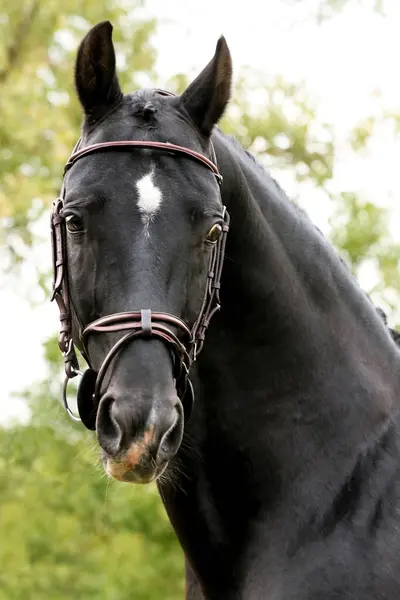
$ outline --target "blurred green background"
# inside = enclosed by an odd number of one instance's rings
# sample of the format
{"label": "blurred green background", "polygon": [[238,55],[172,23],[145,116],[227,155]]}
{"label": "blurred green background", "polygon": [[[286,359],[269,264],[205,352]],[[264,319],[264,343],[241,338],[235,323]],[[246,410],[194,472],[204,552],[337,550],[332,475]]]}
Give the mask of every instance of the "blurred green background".
{"label": "blurred green background", "polygon": [[[145,85],[163,86],[177,93],[212,57],[217,37],[200,48],[196,40],[190,48],[191,31],[196,30],[196,18],[182,1],[63,0],[0,0],[0,257],[1,371],[4,385],[0,409],[0,600],[52,600],[68,598],[106,600],[172,600],[184,597],[183,557],[154,486],[133,486],[107,481],[100,466],[94,436],[68,420],[59,403],[63,364],[55,343],[58,330],[57,310],[48,303],[50,280],[49,205],[60,189],[63,165],[79,135],[81,116],[71,83],[76,47],[90,26],[105,18],[113,21],[121,84],[126,92]],[[313,86],[265,53],[265,63],[260,62],[264,39],[257,40],[257,69],[248,60],[235,69],[234,99],[221,125],[264,163],[296,202],[305,208],[347,261],[367,293],[388,312],[392,326],[397,324],[400,287],[396,191],[384,178],[396,168],[392,153],[399,150],[400,98],[390,92],[390,73],[382,90],[374,78],[392,57],[388,47],[380,53],[381,66],[368,63],[369,30],[378,32],[382,40],[400,26],[399,2],[350,0],[294,0],[249,1],[242,22],[229,1],[202,4],[203,21],[226,35],[236,64],[248,45],[254,44],[252,29],[259,20],[288,24],[274,53],[295,57],[302,47],[302,34],[316,37],[307,55],[322,80],[329,80],[329,70],[343,88],[335,101],[346,104],[347,85],[357,88],[357,77],[365,81],[368,70],[371,103],[352,111],[320,110],[320,100]],[[332,26],[339,32],[329,61],[318,45]],[[360,70],[351,73],[352,81],[345,78],[342,44],[351,49],[348,56]],[[190,72],[181,69],[181,58],[197,50]],[[182,39],[171,36],[171,23],[182,30]],[[353,174],[353,179],[342,175],[348,164]],[[163,66],[170,60],[174,63],[170,74]],[[360,183],[372,181],[370,193]],[[173,59],[165,58],[166,47]],[[398,70],[391,73],[395,82]]]}

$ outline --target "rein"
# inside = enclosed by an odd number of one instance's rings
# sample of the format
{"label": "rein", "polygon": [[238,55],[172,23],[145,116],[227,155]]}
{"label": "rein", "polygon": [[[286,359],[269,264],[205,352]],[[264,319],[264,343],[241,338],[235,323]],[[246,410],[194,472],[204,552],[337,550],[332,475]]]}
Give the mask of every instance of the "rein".
{"label": "rein", "polygon": [[[124,312],[101,317],[82,328],[73,308],[68,289],[67,238],[65,219],[62,213],[65,197],[65,186],[63,182],[60,197],[52,204],[51,231],[53,266],[53,288],[51,301],[56,300],[58,306],[61,326],[58,344],[64,358],[66,376],[64,381],[62,397],[65,410],[74,421],[82,422],[88,429],[95,430],[97,410],[100,400],[102,383],[112,360],[127,344],[139,338],[151,339],[156,338],[164,342],[170,350],[173,364],[173,372],[178,396],[182,401],[186,421],[190,416],[194,399],[193,389],[189,376],[191,365],[195,361],[203,346],[206,332],[212,317],[220,308],[220,285],[225,252],[226,238],[229,228],[229,214],[224,206],[222,232],[212,249],[203,299],[200,311],[192,327],[176,316],[161,312],[153,312],[147,308],[132,312]],[[78,151],[80,139],[64,168],[64,178],[69,169],[81,158],[100,151],[115,150],[139,150],[143,148],[177,154],[194,160],[212,170],[220,187],[222,182],[222,177],[216,164],[215,152],[211,141],[213,161],[201,154],[188,148],[165,142],[137,141],[130,140],[105,142],[90,145]],[[114,345],[106,356],[98,372],[91,368],[87,348],[87,336],[106,332],[126,332]],[[80,370],[72,335],[72,314],[79,323],[80,333],[81,353],[89,367],[83,374]],[[79,417],[75,416],[69,407],[67,399],[67,389],[69,381],[77,375],[82,375],[77,394],[77,401]]]}

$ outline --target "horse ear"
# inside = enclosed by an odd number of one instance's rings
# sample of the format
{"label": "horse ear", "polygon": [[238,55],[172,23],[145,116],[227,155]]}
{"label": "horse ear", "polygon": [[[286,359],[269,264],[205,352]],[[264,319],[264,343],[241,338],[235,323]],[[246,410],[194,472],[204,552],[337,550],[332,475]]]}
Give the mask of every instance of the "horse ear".
{"label": "horse ear", "polygon": [[94,121],[101,117],[108,109],[122,98],[122,94],[117,77],[115,53],[112,38],[113,25],[108,21],[100,22],[90,30],[83,39],[78,49],[75,67],[75,85],[80,102],[88,119]]}
{"label": "horse ear", "polygon": [[225,39],[222,35],[218,41],[214,56],[210,62],[191,84],[188,86],[181,96],[181,104],[202,133],[208,136],[211,134],[213,126],[220,120],[229,101],[231,92],[232,74],[232,62],[230,52]]}

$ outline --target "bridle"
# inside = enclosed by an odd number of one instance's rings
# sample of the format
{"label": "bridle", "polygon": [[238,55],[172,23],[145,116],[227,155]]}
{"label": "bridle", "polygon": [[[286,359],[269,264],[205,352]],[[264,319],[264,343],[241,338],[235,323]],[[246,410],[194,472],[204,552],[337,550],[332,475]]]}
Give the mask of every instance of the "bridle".
{"label": "bridle", "polygon": [[[53,263],[53,287],[51,299],[57,301],[61,326],[58,344],[64,358],[66,375],[62,394],[64,407],[71,418],[75,421],[82,422],[88,429],[95,430],[97,410],[99,405],[102,383],[112,360],[127,344],[139,338],[149,339],[156,338],[163,341],[170,348],[173,364],[173,371],[178,397],[182,400],[186,421],[190,416],[194,399],[193,389],[189,376],[190,367],[202,350],[206,331],[212,317],[220,308],[220,288],[226,241],[230,218],[224,206],[222,232],[212,249],[211,253],[205,290],[200,311],[192,327],[176,316],[161,312],[153,312],[147,308],[132,312],[117,313],[101,317],[83,328],[80,323],[69,296],[66,253],[67,236],[65,218],[62,213],[65,196],[65,181],[64,179],[59,199],[53,202],[51,218],[51,232]],[[134,150],[147,149],[179,155],[192,159],[212,170],[220,187],[223,179],[217,167],[214,148],[211,142],[213,161],[202,154],[185,147],[165,142],[124,140],[99,143],[79,149],[80,139],[64,168],[64,176],[82,157],[99,152],[111,150]],[[123,336],[115,343],[106,356],[98,372],[91,368],[87,347],[88,336],[106,332],[124,332]],[[79,417],[75,416],[69,407],[67,399],[67,391],[68,381],[78,375],[82,375],[77,394],[77,402]],[[73,316],[79,326],[79,342],[82,347],[81,354],[90,367],[84,373],[80,371],[72,334],[72,320]]]}
{"label": "bridle", "polygon": [[[226,238],[229,228],[229,215],[224,206],[222,232],[211,251],[206,286],[201,307],[196,320],[191,328],[179,318],[171,314],[142,309],[138,311],[118,313],[102,317],[92,322],[84,328],[79,324],[81,352],[89,367],[83,374],[80,370],[72,335],[72,315],[79,322],[71,302],[68,289],[65,217],[62,213],[65,195],[65,186],[63,182],[60,198],[53,202],[51,218],[51,232],[53,259],[53,289],[51,299],[57,301],[61,326],[58,345],[64,357],[66,375],[63,387],[63,404],[70,417],[75,421],[82,422],[89,429],[94,430],[102,383],[107,370],[112,360],[129,342],[139,338],[158,338],[168,345],[172,354],[176,387],[178,396],[183,402],[186,420],[190,415],[194,398],[193,388],[189,378],[190,367],[202,350],[206,331],[212,317],[220,308],[220,286],[225,250]],[[212,170],[220,186],[223,180],[215,163],[203,155],[188,148],[165,142],[137,141],[132,140],[97,143],[78,150],[80,139],[64,168],[64,177],[69,169],[81,158],[100,151],[118,150],[134,150],[143,148],[176,154],[180,154],[195,160]],[[115,343],[104,359],[98,373],[91,368],[87,348],[87,339],[90,334],[121,331],[128,332]],[[82,375],[77,395],[79,417],[74,415],[68,405],[67,396],[68,381],[78,375]]]}

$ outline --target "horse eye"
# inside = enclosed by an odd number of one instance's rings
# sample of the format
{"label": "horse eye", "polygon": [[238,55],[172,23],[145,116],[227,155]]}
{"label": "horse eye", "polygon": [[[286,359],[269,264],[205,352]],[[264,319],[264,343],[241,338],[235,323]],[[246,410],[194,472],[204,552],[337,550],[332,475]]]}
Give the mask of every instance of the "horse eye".
{"label": "horse eye", "polygon": [[67,230],[71,233],[82,232],[84,228],[83,223],[81,219],[73,215],[70,215],[65,218]]}
{"label": "horse eye", "polygon": [[213,244],[217,242],[222,232],[222,226],[216,222],[209,231],[206,237],[206,241]]}

